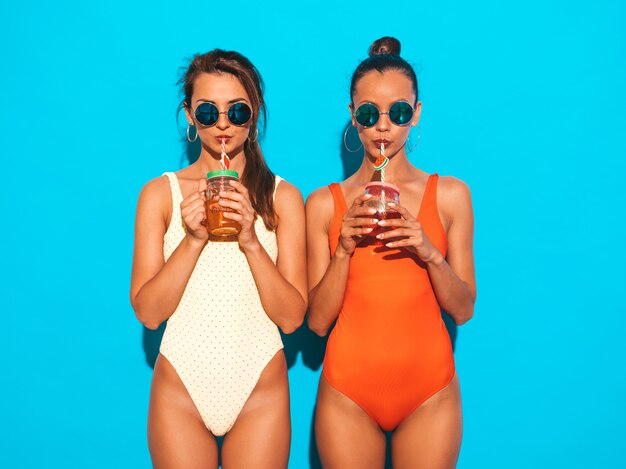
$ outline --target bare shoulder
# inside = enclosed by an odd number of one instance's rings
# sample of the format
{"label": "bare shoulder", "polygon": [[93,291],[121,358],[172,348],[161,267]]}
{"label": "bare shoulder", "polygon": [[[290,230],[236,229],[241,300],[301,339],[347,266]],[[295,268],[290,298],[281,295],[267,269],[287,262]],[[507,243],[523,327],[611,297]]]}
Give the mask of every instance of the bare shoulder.
{"label": "bare shoulder", "polygon": [[334,204],[332,194],[330,190],[326,185],[317,189],[310,193],[308,197],[306,203],[308,211],[310,208],[314,210],[322,210],[331,208]]}
{"label": "bare shoulder", "polygon": [[281,220],[288,220],[287,224],[292,230],[295,224],[300,224],[304,225],[304,204],[302,196],[298,188],[285,180],[282,180],[277,187],[274,202],[274,209],[278,219],[278,226],[282,227]]}
{"label": "bare shoulder", "polygon": [[464,181],[452,176],[441,176],[438,181],[437,194],[438,204],[441,212],[450,224],[459,219],[468,217],[472,218],[472,212],[471,193],[469,187]]}
{"label": "bare shoulder", "polygon": [[276,194],[275,201],[277,205],[285,206],[292,203],[297,202],[301,205],[303,204],[303,199],[300,190],[294,185],[283,179],[279,184],[276,190]]}
{"label": "bare shoulder", "polygon": [[471,195],[469,187],[464,181],[452,176],[440,176],[438,182],[437,195],[439,202],[448,205],[448,203],[454,204],[465,201],[469,201],[471,199]]}
{"label": "bare shoulder", "polygon": [[169,181],[168,176],[162,175],[148,181],[143,187],[141,193],[154,196],[165,192],[169,193]]}
{"label": "bare shoulder", "polygon": [[137,209],[137,212],[147,210],[153,213],[157,210],[166,217],[171,208],[171,197],[168,176],[160,176],[147,182],[143,187],[140,193]]}
{"label": "bare shoulder", "polygon": [[326,233],[330,226],[334,212],[334,203],[332,194],[330,190],[327,186],[323,186],[310,193],[306,202],[306,208],[307,226],[313,227],[321,227]]}

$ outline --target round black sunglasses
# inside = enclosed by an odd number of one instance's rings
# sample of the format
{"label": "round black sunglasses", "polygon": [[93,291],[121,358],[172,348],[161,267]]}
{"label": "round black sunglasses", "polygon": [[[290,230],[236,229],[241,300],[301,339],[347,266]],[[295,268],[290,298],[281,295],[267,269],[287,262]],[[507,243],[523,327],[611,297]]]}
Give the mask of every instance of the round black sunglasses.
{"label": "round black sunglasses", "polygon": [[355,116],[356,121],[363,127],[370,127],[375,125],[378,121],[381,115],[386,114],[388,115],[391,122],[399,126],[404,126],[409,124],[413,116],[414,110],[407,102],[401,101],[397,101],[391,105],[388,112],[380,112],[377,106],[372,103],[366,103],[362,104],[356,109]]}
{"label": "round black sunglasses", "polygon": [[204,126],[209,127],[215,125],[219,118],[219,114],[226,114],[231,124],[238,126],[243,126],[249,121],[252,115],[252,112],[249,106],[243,102],[236,102],[229,107],[227,111],[222,111],[220,112],[215,104],[210,102],[204,102],[197,107],[195,111],[195,116],[198,122]]}

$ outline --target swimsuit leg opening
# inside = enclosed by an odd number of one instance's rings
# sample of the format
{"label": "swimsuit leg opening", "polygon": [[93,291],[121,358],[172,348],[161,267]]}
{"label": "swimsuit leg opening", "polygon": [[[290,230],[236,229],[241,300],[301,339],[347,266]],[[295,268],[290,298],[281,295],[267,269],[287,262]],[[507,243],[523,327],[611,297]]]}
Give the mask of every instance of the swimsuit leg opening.
{"label": "swimsuit leg opening", "polygon": [[379,429],[383,434],[385,431],[380,425],[376,418],[371,414],[359,400],[353,397],[347,393],[341,390],[329,380],[323,369],[322,372],[321,379],[323,378],[329,386],[342,395],[351,401],[359,407],[371,420]]}

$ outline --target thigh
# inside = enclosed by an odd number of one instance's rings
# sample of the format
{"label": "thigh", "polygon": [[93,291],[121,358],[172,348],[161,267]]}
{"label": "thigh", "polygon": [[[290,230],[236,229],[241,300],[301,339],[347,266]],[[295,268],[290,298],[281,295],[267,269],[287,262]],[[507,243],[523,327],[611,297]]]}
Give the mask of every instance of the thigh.
{"label": "thigh", "polygon": [[460,392],[458,377],[455,375],[450,383],[446,387],[430,398],[405,419],[394,432],[392,438],[392,457],[394,469],[450,469],[455,467],[460,449],[462,434],[462,414]]}
{"label": "thigh", "polygon": [[282,349],[270,361],[261,375],[257,384],[246,402],[233,426],[223,440],[221,461],[224,469],[254,468],[259,469],[276,469],[287,468],[291,437],[291,432],[289,402],[289,388],[287,376],[287,366]]}
{"label": "thigh", "polygon": [[318,451],[324,469],[369,469],[384,468],[386,445],[385,435],[367,413],[353,401],[330,385],[322,375],[320,379],[315,416],[315,432]]}
{"label": "thigh", "polygon": [[199,413],[182,382],[171,364],[160,354],[156,362],[152,382],[148,418],[148,442],[154,469],[217,469],[217,447],[215,438],[203,423]]}

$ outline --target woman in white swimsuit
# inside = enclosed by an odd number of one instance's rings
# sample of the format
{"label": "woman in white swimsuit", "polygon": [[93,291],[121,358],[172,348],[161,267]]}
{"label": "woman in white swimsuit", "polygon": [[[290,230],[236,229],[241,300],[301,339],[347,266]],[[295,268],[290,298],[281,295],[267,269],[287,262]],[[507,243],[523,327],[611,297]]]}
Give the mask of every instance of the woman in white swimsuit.
{"label": "woman in white swimsuit", "polygon": [[[148,417],[148,441],[154,468],[218,468],[218,451],[215,437],[224,435],[221,458],[224,467],[287,468],[291,435],[287,370],[278,327],[289,334],[300,326],[307,306],[304,203],[297,188],[270,172],[258,143],[258,128],[264,121],[263,83],[257,69],[241,54],[217,49],[194,57],[182,80],[183,105],[189,124],[187,134],[190,141],[200,138],[202,149],[198,161],[175,173],[167,173],[147,183],[140,193],[137,209],[131,292],[131,302],[139,321],[152,330],[168,320],[153,376]],[[217,242],[209,238],[204,204],[207,172],[219,169],[223,149],[230,157],[230,169],[238,172],[241,183],[232,183],[235,191],[221,193],[220,204],[235,211],[227,216],[241,224],[239,236],[231,242]]]}

